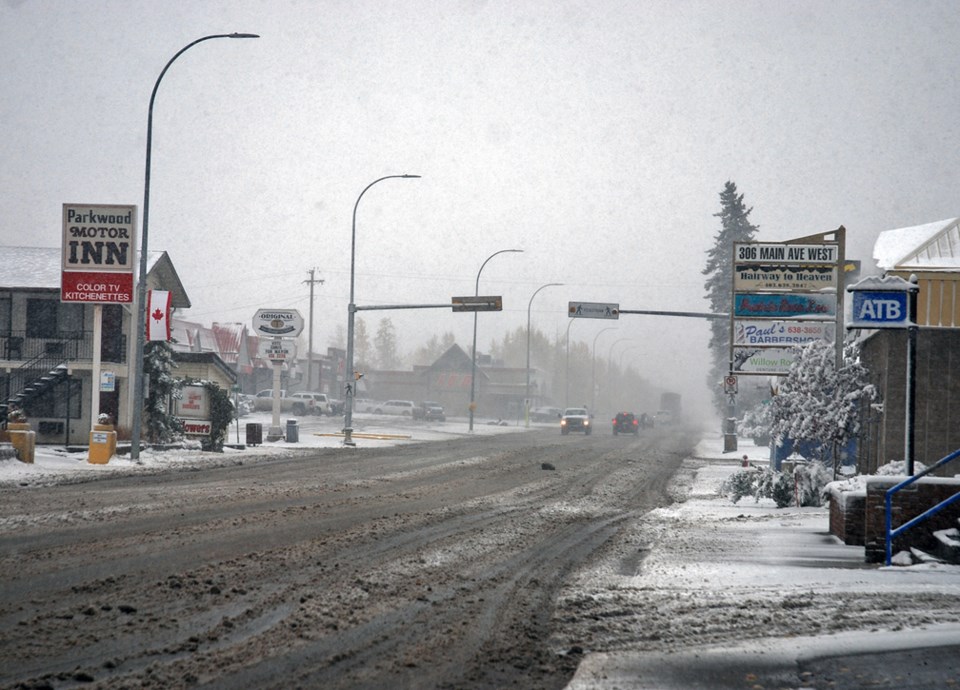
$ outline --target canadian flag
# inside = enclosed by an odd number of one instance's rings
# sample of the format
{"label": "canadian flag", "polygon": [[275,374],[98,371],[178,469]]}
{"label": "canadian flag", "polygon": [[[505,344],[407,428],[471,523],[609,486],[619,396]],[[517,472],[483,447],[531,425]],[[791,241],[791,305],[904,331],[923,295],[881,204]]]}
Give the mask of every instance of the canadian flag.
{"label": "canadian flag", "polygon": [[148,290],[147,303],[146,337],[148,341],[170,341],[170,319],[171,293],[167,291]]}

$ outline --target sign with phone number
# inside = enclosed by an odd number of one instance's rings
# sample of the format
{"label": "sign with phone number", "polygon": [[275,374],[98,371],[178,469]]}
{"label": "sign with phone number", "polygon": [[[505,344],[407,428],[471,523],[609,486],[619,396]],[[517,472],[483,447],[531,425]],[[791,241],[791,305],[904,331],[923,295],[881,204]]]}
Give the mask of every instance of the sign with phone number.
{"label": "sign with phone number", "polygon": [[812,341],[835,342],[836,326],[834,322],[796,321],[736,320],[734,324],[734,345],[775,346],[803,345]]}

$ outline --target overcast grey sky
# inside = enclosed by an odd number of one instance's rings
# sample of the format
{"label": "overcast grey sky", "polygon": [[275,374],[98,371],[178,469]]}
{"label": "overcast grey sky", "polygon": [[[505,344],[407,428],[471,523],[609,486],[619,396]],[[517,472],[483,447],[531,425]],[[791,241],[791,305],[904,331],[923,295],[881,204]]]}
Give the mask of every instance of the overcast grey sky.
{"label": "overcast grey sky", "polygon": [[[568,301],[616,302],[629,309],[704,310],[702,268],[718,227],[719,194],[728,179],[739,185],[764,241],[778,241],[847,226],[850,257],[867,261],[879,231],[960,216],[960,9],[951,1],[838,2],[522,1],[316,1],[0,0],[0,183],[4,196],[0,243],[60,247],[63,202],[142,204],[147,111],[151,90],[163,66],[182,46],[206,34],[239,31],[262,34],[257,41],[206,41],[181,56],[162,80],[155,107],[149,248],[168,250],[195,305],[183,316],[202,322],[248,322],[259,307],[295,307],[308,314],[308,269],[317,268],[315,343],[322,350],[345,320],[349,289],[351,215],[358,193],[383,174],[415,173],[421,180],[388,180],[367,191],[357,212],[357,304],[434,303],[472,293],[480,264],[498,249],[521,248],[525,253],[498,255],[482,271],[480,293],[504,295],[504,313],[480,316],[479,347],[526,323],[528,299],[544,282],[566,283],[538,294],[533,307],[534,326],[563,337]],[[623,316],[615,330],[599,336],[597,352],[635,365],[661,386],[701,385],[706,371],[707,324],[697,320]],[[473,319],[444,310],[368,313],[369,325],[389,314],[409,351],[433,333],[451,330],[468,347]],[[608,322],[582,320],[571,326],[571,337],[591,344]]]}

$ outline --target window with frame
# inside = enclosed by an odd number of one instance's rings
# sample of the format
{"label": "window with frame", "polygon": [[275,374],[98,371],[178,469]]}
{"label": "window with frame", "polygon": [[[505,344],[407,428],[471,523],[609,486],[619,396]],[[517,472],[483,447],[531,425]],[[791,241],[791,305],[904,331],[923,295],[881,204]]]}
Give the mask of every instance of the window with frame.
{"label": "window with frame", "polygon": [[83,331],[84,304],[62,303],[54,299],[43,299],[33,298],[26,301],[26,336],[32,338],[77,338],[82,337]]}
{"label": "window with frame", "polygon": [[12,297],[9,295],[0,296],[0,334],[5,335],[9,335],[12,331]]}

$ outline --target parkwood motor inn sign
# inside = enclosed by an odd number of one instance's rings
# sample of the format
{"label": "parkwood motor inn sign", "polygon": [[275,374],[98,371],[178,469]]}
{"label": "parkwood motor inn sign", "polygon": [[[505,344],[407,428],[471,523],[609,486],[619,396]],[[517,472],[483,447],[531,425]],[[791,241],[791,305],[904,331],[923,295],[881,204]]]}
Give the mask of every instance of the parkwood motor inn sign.
{"label": "parkwood motor inn sign", "polygon": [[133,277],[136,256],[136,206],[128,205],[63,204],[63,225],[61,301],[98,304],[134,303]]}

